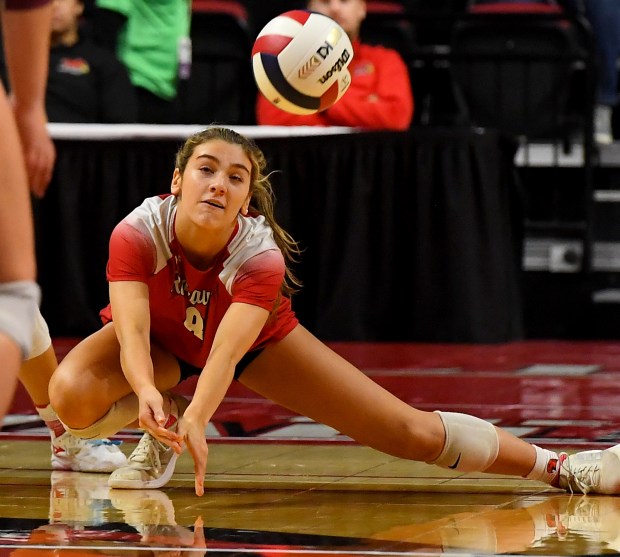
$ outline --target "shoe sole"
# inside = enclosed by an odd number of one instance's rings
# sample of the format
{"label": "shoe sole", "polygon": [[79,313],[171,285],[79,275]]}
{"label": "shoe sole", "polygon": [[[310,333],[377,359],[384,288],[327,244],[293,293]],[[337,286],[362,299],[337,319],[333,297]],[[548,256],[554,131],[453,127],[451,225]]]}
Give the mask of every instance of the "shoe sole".
{"label": "shoe sole", "polygon": [[88,473],[109,474],[113,472],[124,465],[114,466],[116,467],[104,468],[91,469],[80,467],[73,467],[69,465],[52,464],[51,468],[55,471],[64,471],[81,472]]}
{"label": "shoe sole", "polygon": [[73,461],[73,463],[64,461],[60,459],[56,460],[52,460],[51,465],[52,470],[94,473],[109,474],[115,471],[115,470],[128,464],[126,458],[123,463],[111,464],[105,467],[91,468],[82,465],[78,462]]}
{"label": "shoe sole", "polygon": [[156,489],[164,486],[170,479],[173,475],[178,455],[174,452],[163,474],[158,478],[149,481],[137,480],[128,480],[116,479],[111,477],[108,481],[108,486],[111,488],[124,489]]}

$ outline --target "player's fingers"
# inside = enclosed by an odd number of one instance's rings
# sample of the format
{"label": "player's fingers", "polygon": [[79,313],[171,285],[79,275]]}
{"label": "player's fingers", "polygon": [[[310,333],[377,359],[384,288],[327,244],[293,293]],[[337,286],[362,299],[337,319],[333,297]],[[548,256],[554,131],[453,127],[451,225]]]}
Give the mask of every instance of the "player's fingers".
{"label": "player's fingers", "polygon": [[201,473],[197,471],[195,467],[195,492],[197,496],[202,496],[204,493],[204,472]]}
{"label": "player's fingers", "polygon": [[187,439],[187,445],[194,462],[195,484],[195,491],[198,496],[202,496],[204,493],[204,476],[206,472],[206,467],[208,452],[208,447],[203,437],[199,442],[193,442]]}
{"label": "player's fingers", "polygon": [[206,542],[204,530],[204,524],[202,516],[198,516],[194,523],[194,542],[193,546],[197,548],[206,548]]}
{"label": "player's fingers", "polygon": [[53,151],[49,153],[34,150],[28,154],[26,160],[30,189],[33,195],[38,198],[42,198],[44,195],[51,180],[55,158]]}
{"label": "player's fingers", "polygon": [[38,159],[36,153],[31,152],[27,154],[25,159],[30,190],[36,197],[39,197],[39,193],[42,187],[41,183],[43,178],[42,172],[43,168]]}
{"label": "player's fingers", "polygon": [[181,454],[183,449],[182,448],[182,438],[176,433],[165,428],[161,426],[159,426],[153,431],[153,435],[168,446],[172,448],[177,454]]}

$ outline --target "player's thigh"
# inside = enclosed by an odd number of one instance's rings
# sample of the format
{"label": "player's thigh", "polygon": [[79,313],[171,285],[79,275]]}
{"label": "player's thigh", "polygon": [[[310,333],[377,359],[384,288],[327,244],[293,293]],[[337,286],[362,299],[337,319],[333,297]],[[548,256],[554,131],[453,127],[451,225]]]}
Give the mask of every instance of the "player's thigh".
{"label": "player's thigh", "polygon": [[13,112],[4,89],[0,84],[0,236],[0,282],[8,282],[18,280],[34,280],[36,272],[33,229],[27,173]]}
{"label": "player's thigh", "polygon": [[[84,400],[89,400],[96,406],[108,406],[131,392],[132,389],[124,375],[120,359],[120,346],[112,323],[109,323],[82,341],[69,352],[59,365],[50,382],[50,393],[53,405],[60,404],[60,400],[74,396]],[[178,384],[180,377],[180,370],[176,358],[166,351],[156,345],[152,345],[151,352],[156,387],[161,391],[167,390]]]}
{"label": "player's thigh", "polygon": [[427,451],[431,453],[436,452],[436,441],[444,436],[437,414],[416,410],[383,388],[308,332],[303,326],[299,326],[284,339],[265,349],[246,369],[240,379],[243,384],[262,395],[295,412],[330,426],[362,443],[399,456],[422,459]]}

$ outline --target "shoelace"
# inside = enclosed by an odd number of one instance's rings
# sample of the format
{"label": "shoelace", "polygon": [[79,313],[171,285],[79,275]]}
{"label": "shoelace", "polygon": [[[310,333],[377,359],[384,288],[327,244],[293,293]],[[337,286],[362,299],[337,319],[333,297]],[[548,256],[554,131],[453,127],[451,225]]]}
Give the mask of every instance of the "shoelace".
{"label": "shoelace", "polygon": [[137,468],[146,470],[153,469],[159,473],[161,466],[160,451],[165,451],[169,449],[150,435],[151,434],[145,433],[128,460],[130,464]]}
{"label": "shoelace", "polygon": [[562,467],[568,474],[568,484],[571,494],[573,494],[573,482],[583,494],[587,494],[594,486],[598,485],[600,478],[600,463],[580,465],[575,472],[570,465],[570,457],[564,460]]}

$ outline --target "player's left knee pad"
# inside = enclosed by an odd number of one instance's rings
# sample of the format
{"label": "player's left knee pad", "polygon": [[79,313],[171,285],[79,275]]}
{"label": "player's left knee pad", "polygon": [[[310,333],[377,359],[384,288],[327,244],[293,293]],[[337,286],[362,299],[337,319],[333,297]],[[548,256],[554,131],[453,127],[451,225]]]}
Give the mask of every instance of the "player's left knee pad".
{"label": "player's left knee pad", "polygon": [[34,281],[15,281],[0,284],[0,331],[12,339],[21,348],[23,358],[30,354],[33,338],[33,323],[38,307],[40,296],[40,288]]}
{"label": "player's left knee pad", "polygon": [[32,345],[31,349],[26,359],[30,360],[42,354],[51,346],[52,342],[48,326],[38,307],[37,308],[34,320],[34,322]]}
{"label": "player's left knee pad", "polygon": [[444,447],[439,457],[431,463],[442,467],[464,472],[483,471],[490,467],[496,460],[499,450],[499,441],[496,428],[491,424],[481,419],[467,414],[437,411],[444,425],[446,439]]}

